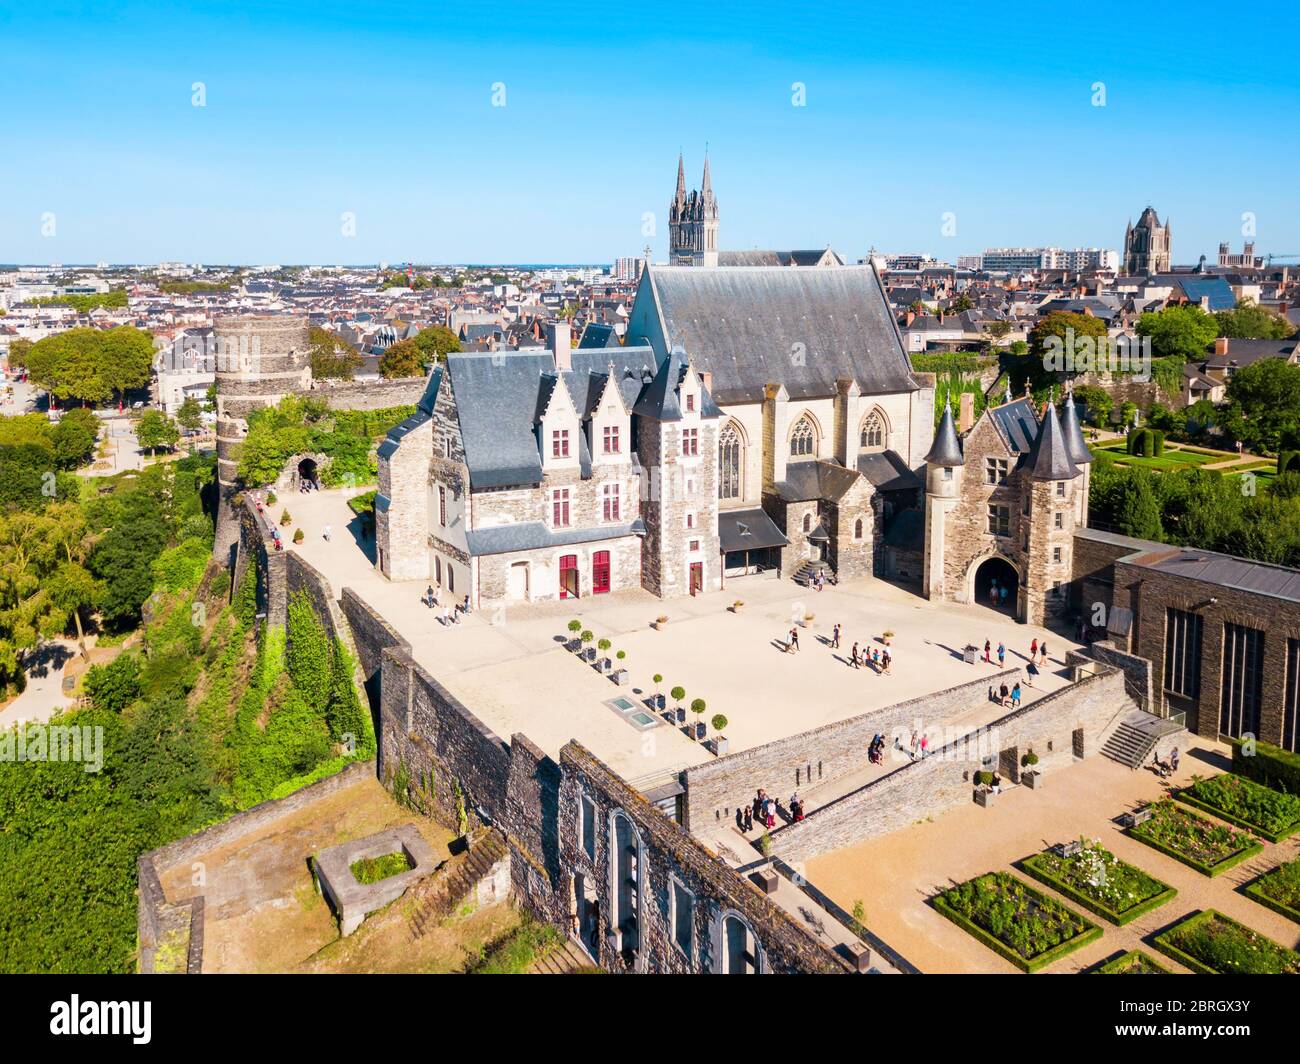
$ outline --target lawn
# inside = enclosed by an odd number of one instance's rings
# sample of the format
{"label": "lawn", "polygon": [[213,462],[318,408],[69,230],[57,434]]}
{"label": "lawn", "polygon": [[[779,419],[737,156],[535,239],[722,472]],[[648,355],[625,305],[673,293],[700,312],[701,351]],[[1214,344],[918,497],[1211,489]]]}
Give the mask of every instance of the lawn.
{"label": "lawn", "polygon": [[1171,900],[1177,894],[1173,888],[1118,858],[1099,845],[1093,844],[1068,857],[1059,856],[1050,849],[1027,858],[1020,864],[1025,872],[1111,922],[1121,926]]}
{"label": "lawn", "polygon": [[1218,875],[1261,851],[1263,846],[1247,833],[1225,825],[1218,824],[1194,813],[1168,798],[1151,805],[1151,818],[1127,830],[1127,834],[1210,877]]}
{"label": "lawn", "polygon": [[1032,973],[1101,936],[1103,929],[1009,873],[992,872],[964,882],[936,896],[932,903],[940,913],[1025,972]]}
{"label": "lawn", "polygon": [[1300,924],[1300,858],[1282,865],[1251,883],[1244,889],[1248,897]]}
{"label": "lawn", "polygon": [[359,884],[372,884],[408,871],[413,866],[404,852],[395,852],[375,858],[366,858],[351,863],[350,869]]}
{"label": "lawn", "polygon": [[1172,974],[1142,950],[1132,950],[1118,956],[1095,969],[1093,974]]}
{"label": "lawn", "polygon": [[1300,797],[1278,791],[1235,774],[1226,774],[1196,781],[1192,786],[1175,794],[1177,799],[1208,812],[1228,822],[1247,829],[1275,844],[1300,830]]}
{"label": "lawn", "polygon": [[1206,910],[1193,915],[1154,937],[1153,944],[1162,952],[1200,974],[1300,974],[1300,954],[1280,945],[1246,926],[1214,910]]}

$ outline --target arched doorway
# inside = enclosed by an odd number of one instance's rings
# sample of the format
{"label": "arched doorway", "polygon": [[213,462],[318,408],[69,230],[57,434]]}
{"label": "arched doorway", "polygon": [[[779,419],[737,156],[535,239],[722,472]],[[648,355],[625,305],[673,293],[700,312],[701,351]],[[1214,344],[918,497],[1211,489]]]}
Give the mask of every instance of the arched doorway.
{"label": "arched doorway", "polygon": [[975,571],[972,592],[974,602],[1006,613],[1013,617],[1018,617],[1019,575],[1015,567],[1002,557],[992,556],[980,563]]}
{"label": "arched doorway", "polygon": [[298,483],[300,491],[310,491],[319,489],[317,462],[311,458],[303,458],[298,464]]}

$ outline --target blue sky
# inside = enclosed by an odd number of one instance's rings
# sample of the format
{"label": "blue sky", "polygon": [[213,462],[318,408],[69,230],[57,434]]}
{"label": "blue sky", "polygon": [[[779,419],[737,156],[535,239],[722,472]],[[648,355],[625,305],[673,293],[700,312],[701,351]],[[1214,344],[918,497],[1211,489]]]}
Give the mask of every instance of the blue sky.
{"label": "blue sky", "polygon": [[[1189,263],[1227,239],[1240,248],[1243,212],[1253,212],[1261,252],[1300,252],[1295,122],[1300,96],[1291,47],[1300,18],[1282,9],[1246,20],[1239,5],[1182,3],[1175,19],[1114,3],[969,5],[755,4],[646,5],[286,2],[94,5],[0,0],[0,88],[7,153],[0,167],[0,262],[188,261],[209,262],[603,262],[641,251],[644,214],[653,213],[655,257],[666,254],[666,212],[680,147],[694,187],[708,142],[724,249],[832,246],[849,257],[877,250],[926,251],[948,259],[996,245],[1120,246],[1125,223],[1149,202],[1172,219],[1174,260]],[[805,85],[806,106],[792,106],[793,83]],[[204,83],[205,107],[192,106],[194,82]],[[1094,82],[1105,83],[1105,107],[1093,106]],[[493,83],[505,84],[505,107],[493,106]],[[940,231],[946,212],[955,215],[955,236]],[[345,211],[355,218],[355,236],[343,235]]]}

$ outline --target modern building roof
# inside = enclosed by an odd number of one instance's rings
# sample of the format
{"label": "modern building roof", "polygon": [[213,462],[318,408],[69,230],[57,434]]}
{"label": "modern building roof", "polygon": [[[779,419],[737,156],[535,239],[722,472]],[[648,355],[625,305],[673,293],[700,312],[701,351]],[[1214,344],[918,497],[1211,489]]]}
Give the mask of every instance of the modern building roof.
{"label": "modern building roof", "polygon": [[837,379],[852,378],[864,394],[916,391],[919,387],[911,374],[901,338],[873,266],[703,268],[650,266],[648,273],[669,347],[680,345],[692,354],[696,367],[714,375],[717,402],[724,404],[762,401],[767,383],[780,380],[792,400],[835,396]]}
{"label": "modern building roof", "polygon": [[946,404],[945,409],[931,447],[924,460],[928,463],[948,467],[964,465],[964,458],[951,410],[950,404]]}
{"label": "modern building roof", "polygon": [[1300,570],[1249,560],[1196,548],[1160,547],[1124,557],[1123,562],[1165,574],[1182,577],[1234,589],[1300,602]]}

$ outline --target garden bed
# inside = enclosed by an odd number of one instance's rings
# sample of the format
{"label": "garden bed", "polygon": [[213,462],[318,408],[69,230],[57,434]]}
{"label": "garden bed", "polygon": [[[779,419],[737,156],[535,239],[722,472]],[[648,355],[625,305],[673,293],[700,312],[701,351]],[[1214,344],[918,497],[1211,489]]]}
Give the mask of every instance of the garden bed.
{"label": "garden bed", "polygon": [[1228,773],[1199,781],[1174,795],[1177,799],[1240,827],[1247,829],[1271,842],[1277,843],[1300,830],[1300,797],[1278,791],[1238,775]]}
{"label": "garden bed", "polygon": [[1018,878],[1004,872],[992,872],[969,880],[936,896],[932,904],[941,914],[1026,973],[1033,973],[1101,936],[1101,928]]}
{"label": "garden bed", "polygon": [[1268,908],[1300,924],[1300,858],[1282,865],[1249,884],[1245,889],[1247,896]]}
{"label": "garden bed", "polygon": [[1162,952],[1199,974],[1300,974],[1300,954],[1280,945],[1246,926],[1214,910],[1205,910],[1189,917],[1154,937],[1153,944]]}
{"label": "garden bed", "polygon": [[1114,924],[1122,926],[1176,897],[1175,889],[1116,857],[1099,845],[1091,845],[1068,857],[1060,856],[1049,849],[1025,859],[1020,865],[1025,872]]}
{"label": "garden bed", "polygon": [[1263,846],[1244,831],[1216,823],[1183,808],[1171,800],[1165,799],[1150,806],[1151,817],[1139,825],[1126,829],[1127,834],[1210,877],[1215,877],[1260,852]]}
{"label": "garden bed", "polygon": [[364,858],[353,862],[349,867],[357,882],[364,885],[372,884],[409,871],[413,865],[404,852],[394,852],[373,858]]}
{"label": "garden bed", "polygon": [[1167,969],[1141,950],[1131,950],[1116,957],[1095,969],[1092,974],[1173,974]]}

